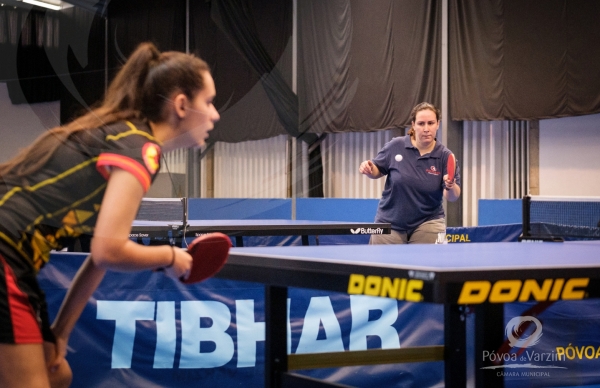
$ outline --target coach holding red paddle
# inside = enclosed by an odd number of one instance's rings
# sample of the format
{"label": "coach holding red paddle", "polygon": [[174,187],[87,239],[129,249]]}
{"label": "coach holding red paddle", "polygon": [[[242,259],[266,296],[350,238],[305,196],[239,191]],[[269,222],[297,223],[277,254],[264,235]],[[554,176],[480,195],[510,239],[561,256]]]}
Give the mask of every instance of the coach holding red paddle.
{"label": "coach holding red paddle", "polygon": [[[72,374],[65,357],[69,336],[86,303],[102,279],[106,270],[132,271],[164,269],[167,275],[183,281],[203,279],[220,269],[231,245],[227,237],[208,238],[221,254],[219,262],[210,264],[210,270],[194,276],[193,252],[169,246],[141,246],[128,239],[131,227],[142,199],[159,170],[161,152],[203,145],[219,116],[213,104],[215,85],[207,64],[197,57],[179,52],[160,52],[153,44],[145,43],[136,49],[112,82],[101,105],[69,124],[50,130],[10,161],[0,166],[0,388],[22,387],[33,388],[66,387],[70,385]],[[45,297],[36,280],[36,274],[49,259],[51,251],[60,249],[82,234],[93,234],[91,253],[77,273],[53,324],[49,324]],[[200,244],[199,252],[212,252]]]}
{"label": "coach holding red paddle", "polygon": [[443,199],[453,202],[459,198],[461,192],[460,185],[460,170],[451,151],[436,140],[436,135],[440,122],[440,111],[430,103],[424,102],[415,106],[411,113],[412,126],[407,135],[395,138],[386,143],[374,159],[363,161],[359,167],[359,172],[372,179],[387,177],[374,222],[391,223],[392,231],[390,235],[372,235],[370,244],[436,243],[439,237],[445,238],[446,224],[443,206]]}

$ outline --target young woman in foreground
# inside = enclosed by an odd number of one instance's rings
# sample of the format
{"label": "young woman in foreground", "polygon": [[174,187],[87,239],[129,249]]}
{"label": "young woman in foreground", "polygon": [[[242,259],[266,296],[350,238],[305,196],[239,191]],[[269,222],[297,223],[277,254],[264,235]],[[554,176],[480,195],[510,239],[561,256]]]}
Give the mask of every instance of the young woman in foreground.
{"label": "young woman in foreground", "polygon": [[[67,125],[50,130],[10,161],[0,166],[0,386],[4,388],[21,387],[68,387],[73,376],[65,358],[68,338],[86,303],[102,279],[106,270],[134,271],[164,268],[166,274],[175,278],[188,276],[192,260],[187,251],[169,246],[143,246],[129,240],[129,233],[140,203],[159,169],[162,152],[203,145],[219,116],[213,104],[216,92],[209,68],[205,62],[191,55],[177,52],[159,52],[154,45],[145,42],[135,50],[111,84],[101,105]],[[37,271],[49,260],[51,250],[59,250],[81,234],[93,234],[91,253],[78,272],[52,326],[49,322],[45,297],[36,280]]]}

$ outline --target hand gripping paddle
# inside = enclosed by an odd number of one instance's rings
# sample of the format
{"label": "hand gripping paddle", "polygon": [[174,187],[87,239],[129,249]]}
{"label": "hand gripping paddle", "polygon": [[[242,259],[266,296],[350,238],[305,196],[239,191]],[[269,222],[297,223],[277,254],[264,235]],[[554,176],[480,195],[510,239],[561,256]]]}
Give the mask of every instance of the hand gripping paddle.
{"label": "hand gripping paddle", "polygon": [[452,182],[454,181],[455,173],[455,167],[456,163],[454,154],[451,153],[448,158],[447,163],[447,172],[448,180]]}
{"label": "hand gripping paddle", "polygon": [[221,270],[225,263],[229,254],[229,250],[232,245],[229,237],[222,233],[217,232],[200,236],[193,240],[189,246],[187,251],[192,256],[193,262],[188,279],[180,278],[180,281],[186,284],[190,284],[200,282],[211,277]]}

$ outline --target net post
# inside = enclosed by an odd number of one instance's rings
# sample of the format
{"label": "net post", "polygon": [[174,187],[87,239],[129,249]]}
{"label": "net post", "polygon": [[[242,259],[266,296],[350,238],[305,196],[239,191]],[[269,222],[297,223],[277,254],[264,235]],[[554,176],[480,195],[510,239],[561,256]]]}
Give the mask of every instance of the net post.
{"label": "net post", "polygon": [[531,195],[525,195],[522,200],[522,231],[521,238],[531,237],[530,220],[530,211]]}
{"label": "net post", "polygon": [[187,246],[187,242],[186,237],[187,237],[188,219],[188,197],[183,197],[182,199],[181,197],[182,205],[182,237],[182,241],[185,246]]}
{"label": "net post", "polygon": [[182,199],[181,197],[182,205],[182,223],[184,230],[187,226],[188,222],[188,199],[187,197],[183,197]]}

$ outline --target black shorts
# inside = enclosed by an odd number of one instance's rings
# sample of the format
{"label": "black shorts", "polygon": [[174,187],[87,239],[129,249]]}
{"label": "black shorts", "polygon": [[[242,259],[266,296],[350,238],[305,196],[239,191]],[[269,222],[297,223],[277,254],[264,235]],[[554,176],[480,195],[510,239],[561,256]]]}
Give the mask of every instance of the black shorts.
{"label": "black shorts", "polygon": [[35,272],[32,266],[23,259],[17,262],[8,255],[0,255],[0,343],[11,344],[25,344],[40,343],[44,341],[55,342],[55,339],[51,331],[47,311],[47,306],[44,293],[40,288],[35,276]]}

